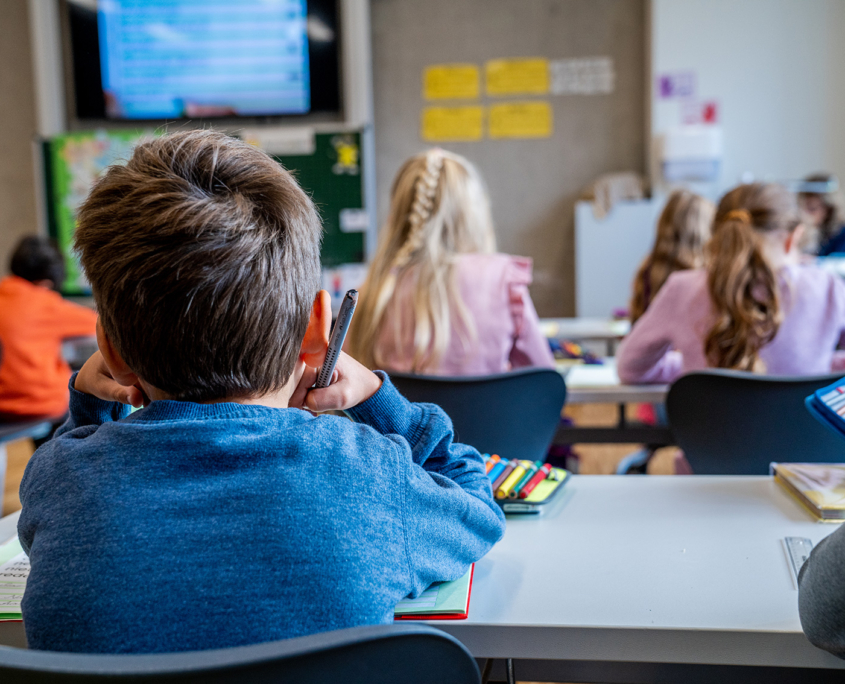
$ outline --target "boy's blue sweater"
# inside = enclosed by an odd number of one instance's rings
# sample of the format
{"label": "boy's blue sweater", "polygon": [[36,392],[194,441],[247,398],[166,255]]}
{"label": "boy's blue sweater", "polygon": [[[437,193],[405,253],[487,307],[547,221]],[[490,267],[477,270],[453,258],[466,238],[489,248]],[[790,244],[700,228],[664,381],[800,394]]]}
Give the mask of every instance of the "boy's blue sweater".
{"label": "boy's blue sweater", "polygon": [[23,507],[18,530],[32,567],[22,606],[30,648],[83,652],[160,652],[205,649],[250,644],[359,625],[391,622],[395,604],[405,596],[418,594],[434,581],[458,578],[504,534],[504,518],[496,504],[478,451],[454,442],[451,422],[439,407],[407,402],[383,375],[383,386],[373,397],[348,412],[353,421],[333,416],[314,417],[305,411],[229,403],[205,404],[161,400],[130,416],[127,408],[76,391],[71,380],[70,418],[53,439],[37,451],[29,463],[20,490]]}

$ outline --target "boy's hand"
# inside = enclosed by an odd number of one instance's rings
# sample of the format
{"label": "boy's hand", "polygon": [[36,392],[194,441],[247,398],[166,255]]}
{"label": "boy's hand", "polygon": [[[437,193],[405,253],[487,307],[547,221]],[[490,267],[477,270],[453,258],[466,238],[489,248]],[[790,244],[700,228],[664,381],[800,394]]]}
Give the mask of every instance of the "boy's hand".
{"label": "boy's hand", "polygon": [[356,406],[373,396],[381,388],[382,381],[378,376],[345,353],[341,351],[329,386],[321,389],[312,389],[320,369],[307,366],[289,402],[289,407],[304,408],[314,412],[322,412],[330,410],[343,410]]}
{"label": "boy's hand", "polygon": [[121,385],[115,381],[108,368],[100,351],[97,351],[88,359],[76,377],[74,386],[76,390],[96,397],[105,401],[118,402],[131,405],[137,407],[144,406],[144,394],[138,387]]}

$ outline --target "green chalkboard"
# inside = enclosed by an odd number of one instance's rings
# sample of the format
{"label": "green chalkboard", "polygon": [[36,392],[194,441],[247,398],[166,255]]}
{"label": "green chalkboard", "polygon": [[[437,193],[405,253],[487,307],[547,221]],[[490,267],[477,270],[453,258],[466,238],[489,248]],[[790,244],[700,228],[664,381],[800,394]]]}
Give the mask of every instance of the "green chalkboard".
{"label": "green chalkboard", "polygon": [[[66,259],[68,276],[62,288],[64,295],[88,294],[90,288],[72,250],[77,210],[98,177],[110,164],[126,162],[137,142],[154,134],[149,131],[112,131],[99,130],[69,133],[43,142],[44,178],[49,232],[56,240]],[[324,224],[324,239],[321,254],[323,266],[330,267],[348,263],[358,263],[364,261],[364,235],[361,224],[363,206],[363,185],[360,133],[327,134],[315,135],[314,154],[281,156],[275,158],[291,172],[317,205]],[[342,211],[346,214],[345,226],[347,231],[341,230]]]}
{"label": "green chalkboard", "polygon": [[322,263],[325,268],[347,263],[364,262],[364,232],[344,232],[341,228],[341,212],[345,210],[362,210],[364,206],[360,133],[327,134],[322,133],[315,136],[315,149],[313,154],[278,156],[274,157],[292,173],[300,184],[311,196],[321,214],[324,228],[324,238],[322,250]]}

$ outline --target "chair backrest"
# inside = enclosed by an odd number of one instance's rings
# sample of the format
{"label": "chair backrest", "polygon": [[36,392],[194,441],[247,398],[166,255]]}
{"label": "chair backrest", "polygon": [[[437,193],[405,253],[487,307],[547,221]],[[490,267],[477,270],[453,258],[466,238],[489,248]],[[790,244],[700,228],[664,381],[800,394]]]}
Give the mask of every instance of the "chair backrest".
{"label": "chair backrest", "polygon": [[472,445],[483,453],[496,453],[503,457],[531,460],[544,460],[560,420],[561,411],[565,401],[566,389],[562,376],[554,370],[531,368],[495,375],[475,377],[454,377],[422,376],[400,373],[389,373],[395,387],[411,401],[433,403],[441,406],[453,421],[457,441]]}
{"label": "chair backrest", "polygon": [[838,380],[840,375],[801,377],[764,376],[735,371],[707,370],[682,376],[670,388],[666,401],[669,424],[678,443],[696,474],[767,474],[769,462],[845,462],[845,443],[813,418],[805,408],[804,399],[814,391]]}
{"label": "chair backrest", "polygon": [[131,682],[135,684],[163,684],[193,682],[208,684],[231,684],[245,682],[252,684],[325,684],[337,682],[350,684],[479,684],[480,676],[475,660],[462,644],[446,633],[424,625],[381,625],[342,630],[282,641],[210,651],[141,655],[94,655],[58,653],[0,647],[0,680],[6,684],[21,682],[37,682],[41,684],[74,684],[86,682]]}

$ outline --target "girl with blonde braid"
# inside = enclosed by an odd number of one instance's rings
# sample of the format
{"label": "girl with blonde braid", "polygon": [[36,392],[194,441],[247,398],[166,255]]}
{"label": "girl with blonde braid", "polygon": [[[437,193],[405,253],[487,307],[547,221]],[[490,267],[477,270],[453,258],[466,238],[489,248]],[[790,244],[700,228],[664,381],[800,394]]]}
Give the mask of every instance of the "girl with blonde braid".
{"label": "girl with blonde braid", "polygon": [[378,249],[359,297],[359,303],[348,340],[350,354],[369,367],[423,374],[456,375],[484,375],[526,366],[555,366],[549,346],[540,330],[537,315],[527,289],[531,279],[531,259],[497,253],[488,197],[476,168],[462,157],[437,148],[407,160],[399,171],[393,185],[388,220],[381,233]]}
{"label": "girl with blonde braid", "polygon": [[799,264],[802,228],[795,196],[777,184],[747,184],[733,189],[723,197],[717,209],[705,267],[675,272],[668,279],[618,350],[617,365],[620,378],[627,383],[670,382],[685,372],[711,367],[785,375],[810,375],[830,372],[835,350],[845,329],[845,281],[814,266]]}

